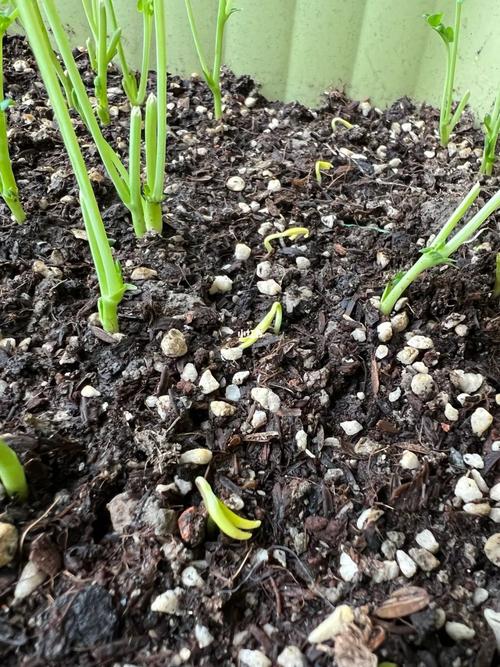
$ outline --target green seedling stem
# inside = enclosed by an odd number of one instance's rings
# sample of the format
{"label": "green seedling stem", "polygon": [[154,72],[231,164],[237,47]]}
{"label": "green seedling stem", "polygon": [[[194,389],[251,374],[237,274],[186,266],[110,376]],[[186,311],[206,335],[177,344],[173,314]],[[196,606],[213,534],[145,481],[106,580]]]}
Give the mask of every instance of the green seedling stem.
{"label": "green seedling stem", "polygon": [[249,531],[260,527],[261,523],[259,520],[248,520],[241,517],[228,508],[214,493],[209,483],[202,477],[200,476],[195,479],[195,483],[202,497],[205,507],[210,518],[225,535],[237,540],[247,540],[253,536]]}
{"label": "green seedling stem", "polygon": [[[79,113],[86,125],[93,139],[108,174],[120,199],[130,212],[134,229],[137,236],[142,236],[146,230],[144,215],[144,206],[145,202],[139,201],[132,196],[132,190],[136,191],[138,185],[132,182],[132,176],[123,164],[117,154],[103,136],[99,123],[96,118],[75,60],[65,31],[59,16],[54,0],[44,0],[43,5],[46,17],[73,88],[75,105]],[[130,130],[131,136],[136,127],[131,115],[131,123]]]}
{"label": "green seedling stem", "polygon": [[[142,15],[142,54],[140,76],[138,86],[135,74],[129,66],[121,37],[116,44],[118,59],[122,73],[122,82],[123,88],[132,106],[143,106],[146,96],[146,91],[150,62],[150,58],[152,39],[153,17],[153,0],[138,0],[137,5],[137,9]],[[108,18],[113,34],[115,34],[119,29],[113,0],[105,0]]]}
{"label": "green seedling stem", "polygon": [[500,297],[500,251],[496,256],[496,260],[495,281],[493,295],[496,297]]}
{"label": "green seedling stem", "polygon": [[9,27],[17,17],[17,11],[9,9],[4,13],[0,8],[0,195],[5,202],[14,218],[19,223],[23,223],[26,217],[25,213],[19,200],[19,193],[13,170],[9,151],[8,140],[7,110],[12,104],[11,100],[4,99],[3,56],[3,43],[6,32]]}
{"label": "green seedling stem", "polygon": [[226,24],[231,15],[237,10],[232,7],[232,0],[219,0],[216,31],[214,57],[212,71],[209,67],[202,48],[192,7],[191,0],[185,0],[186,9],[193,39],[195,47],[203,75],[208,86],[212,93],[214,101],[214,115],[216,120],[222,119],[222,96],[220,84],[222,57],[224,38],[224,32]]}
{"label": "green seedling stem", "polygon": [[458,51],[459,37],[461,25],[461,17],[462,7],[464,0],[456,0],[455,19],[454,28],[450,26],[445,26],[442,22],[443,14],[441,13],[430,15],[425,13],[424,17],[430,27],[437,32],[443,41],[446,51],[446,73],[441,106],[439,130],[440,128],[440,141],[442,146],[447,146],[450,136],[459,120],[470,98],[470,91],[466,92],[460,101],[454,113],[452,113],[454,84]]}
{"label": "green seedling stem", "polygon": [[[91,252],[96,270],[101,295],[98,301],[99,316],[104,329],[109,332],[118,332],[117,308],[127,288],[123,281],[119,264],[114,260],[104,226],[71,119],[53,64],[52,56],[48,46],[48,38],[40,10],[38,0],[17,0],[20,17],[49,97],[80,191],[80,201]],[[44,0],[44,4],[52,4],[50,0]]]}
{"label": "green seedling stem", "polygon": [[14,497],[23,502],[27,500],[29,492],[24,470],[16,454],[7,444],[3,438],[0,438],[0,480],[9,497]]}
{"label": "green seedling stem", "polygon": [[326,161],[318,160],[315,164],[315,174],[317,183],[321,186],[322,181],[322,171],[326,171],[330,170],[333,166],[330,162]]}
{"label": "green seedling stem", "polygon": [[308,228],[302,227],[292,227],[280,232],[274,233],[269,235],[265,237],[264,242],[264,246],[266,250],[270,253],[273,251],[273,247],[271,241],[282,238],[289,238],[293,241],[301,237],[308,238],[310,233]]}
{"label": "green seedling stem", "polygon": [[500,89],[497,96],[492,114],[487,114],[483,121],[485,137],[483,155],[480,171],[484,174],[490,176],[492,175],[495,159],[496,149],[499,133],[500,135]]}
{"label": "green seedling stem", "polygon": [[500,190],[457,232],[449,239],[450,235],[473,204],[480,192],[480,184],[475,184],[454,211],[440,232],[429,246],[422,251],[422,255],[408,271],[398,274],[387,286],[381,298],[380,309],[383,314],[389,315],[393,309],[396,303],[410,285],[425,271],[436,266],[452,262],[451,257],[458,249],[471,238],[488,217],[500,207]]}
{"label": "green seedling stem", "polygon": [[167,125],[167,65],[165,8],[163,0],[153,0],[156,52],[157,95],[149,95],[146,105],[145,134],[146,168],[146,181],[144,189],[146,226],[148,230],[161,233],[163,224],[162,219],[162,203],[164,199],[164,186],[166,155]]}
{"label": "green seedling stem", "polygon": [[110,121],[108,94],[108,67],[117,52],[118,44],[121,40],[121,31],[116,25],[110,37],[108,35],[108,7],[105,0],[82,0],[83,6],[91,34],[87,41],[87,50],[92,68],[96,74],[94,81],[94,85],[97,102],[97,113],[102,125],[108,125]]}
{"label": "green seedling stem", "polygon": [[245,349],[251,346],[264,336],[272,325],[275,336],[280,333],[282,322],[282,305],[278,302],[274,302],[270,310],[257,326],[246,336],[239,338],[240,344],[240,349]]}

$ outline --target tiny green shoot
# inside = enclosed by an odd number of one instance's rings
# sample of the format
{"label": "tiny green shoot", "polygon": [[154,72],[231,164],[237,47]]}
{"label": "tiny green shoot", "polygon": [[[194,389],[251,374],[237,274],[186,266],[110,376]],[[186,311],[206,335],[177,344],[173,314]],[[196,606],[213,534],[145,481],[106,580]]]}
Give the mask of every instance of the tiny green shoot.
{"label": "tiny green shoot", "polygon": [[399,272],[387,285],[381,298],[380,307],[381,312],[386,315],[390,314],[395,304],[407,289],[424,271],[439,265],[453,263],[451,256],[465,243],[470,239],[491,214],[500,208],[500,190],[466,223],[450,238],[450,234],[461,221],[480,193],[480,185],[476,183],[453,212],[431,244],[421,251],[422,255],[408,271]]}
{"label": "tiny green shoot", "polygon": [[[22,24],[34,55],[58,125],[76,178],[80,193],[80,204],[99,284],[101,296],[98,300],[98,307],[101,324],[105,330],[112,333],[118,331],[117,308],[128,286],[123,281],[119,264],[114,260],[101,216],[73,125],[53,62],[53,54],[39,5],[39,0],[17,0],[17,6]],[[43,0],[45,7],[53,4],[53,0]]]}
{"label": "tiny green shoot", "polygon": [[9,151],[8,140],[7,110],[14,103],[9,99],[4,99],[3,60],[3,43],[4,37],[8,29],[15,20],[17,16],[17,10],[9,8],[0,8],[0,195],[10,210],[12,215],[18,223],[23,223],[26,217],[25,213],[19,200],[19,193],[13,170]]}
{"label": "tiny green shoot", "polygon": [[185,0],[185,3],[190,27],[195,47],[203,75],[208,86],[212,93],[214,102],[214,115],[216,120],[222,119],[222,96],[220,84],[224,31],[227,22],[231,15],[238,10],[232,7],[232,0],[219,0],[216,31],[214,57],[212,71],[209,67],[201,44],[193,11],[191,0]]}
{"label": "tiny green shoot", "polygon": [[4,439],[0,437],[0,480],[9,497],[15,497],[23,502],[27,500],[28,496],[28,487],[24,470],[22,465],[19,460],[17,455],[7,444]]}
{"label": "tiny green shoot", "polygon": [[273,326],[274,335],[278,335],[281,329],[282,321],[282,307],[280,302],[274,302],[270,310],[252,331],[247,335],[239,338],[241,349],[245,349],[251,346],[264,336],[271,326]]}
{"label": "tiny green shoot", "polygon": [[282,238],[289,238],[293,241],[301,237],[308,238],[310,233],[308,228],[302,227],[292,227],[280,232],[274,233],[269,235],[265,237],[264,242],[264,246],[266,250],[270,253],[273,251],[273,247],[271,241]]}
{"label": "tiny green shoot", "polygon": [[[138,85],[135,74],[128,64],[122,39],[119,39],[116,46],[117,50],[118,60],[122,73],[122,86],[132,106],[143,106],[146,96],[146,91],[150,62],[153,27],[153,17],[154,11],[153,0],[137,0],[137,9],[142,15],[142,51],[140,75]],[[108,19],[114,35],[119,28],[114,5],[114,0],[106,0],[106,6],[108,14]]]}
{"label": "tiny green shoot", "polygon": [[452,113],[454,84],[458,50],[459,37],[461,25],[461,13],[464,0],[456,0],[455,20],[454,27],[443,25],[443,13],[429,14],[424,14],[424,18],[429,26],[436,31],[443,41],[446,51],[446,73],[443,91],[439,125],[441,145],[445,147],[449,143],[450,136],[461,117],[470,96],[470,91],[465,92],[454,113]]}
{"label": "tiny green shoot", "polygon": [[328,171],[334,166],[330,162],[326,161],[318,160],[315,164],[315,174],[317,183],[321,186],[322,180],[322,171]]}
{"label": "tiny green shoot", "polygon": [[484,174],[490,176],[492,173],[495,160],[496,148],[498,139],[500,132],[500,91],[499,89],[492,114],[487,114],[484,118],[483,124],[484,128],[484,145],[482,161],[480,171]]}
{"label": "tiny green shoot", "polygon": [[496,297],[500,297],[500,253],[499,251],[496,255],[496,260],[495,281],[493,295]]}
{"label": "tiny green shoot", "polygon": [[121,38],[121,31],[118,27],[109,36],[108,13],[105,0],[81,0],[84,9],[91,35],[86,41],[87,50],[91,66],[96,75],[94,79],[94,87],[97,104],[97,113],[102,125],[108,125],[110,121],[108,94],[108,67],[117,53],[117,45]]}
{"label": "tiny green shoot", "polygon": [[245,540],[249,539],[253,536],[249,531],[260,527],[261,523],[259,520],[248,520],[241,517],[228,508],[226,504],[219,499],[214,493],[209,483],[203,477],[199,476],[195,479],[195,483],[202,497],[204,504],[209,516],[222,532],[233,539],[240,540]]}
{"label": "tiny green shoot", "polygon": [[351,130],[355,126],[348,121],[347,120],[340,117],[334,117],[331,122],[331,127],[333,132],[334,131],[335,133],[337,125],[340,124],[344,126],[347,130]]}

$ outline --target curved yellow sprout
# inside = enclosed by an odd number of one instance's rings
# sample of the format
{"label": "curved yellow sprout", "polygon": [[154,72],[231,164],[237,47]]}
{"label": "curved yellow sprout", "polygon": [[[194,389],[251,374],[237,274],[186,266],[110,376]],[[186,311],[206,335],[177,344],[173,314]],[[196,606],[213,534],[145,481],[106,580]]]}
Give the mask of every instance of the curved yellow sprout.
{"label": "curved yellow sprout", "polygon": [[268,252],[272,252],[273,248],[270,241],[282,238],[290,238],[292,241],[302,236],[305,238],[308,238],[310,233],[308,228],[301,227],[291,227],[282,232],[271,234],[265,237],[264,242],[264,247]]}
{"label": "curved yellow sprout", "polygon": [[273,328],[275,335],[278,335],[281,329],[282,319],[282,305],[278,302],[274,302],[270,310],[257,326],[246,336],[239,338],[240,342],[240,349],[246,349],[252,345],[267,332],[270,327],[274,324]]}
{"label": "curved yellow sprout", "polygon": [[315,173],[318,184],[321,184],[322,180],[322,176],[321,172],[322,170],[326,171],[330,170],[333,166],[330,162],[326,161],[318,160],[315,164]]}
{"label": "curved yellow sprout", "polygon": [[343,125],[346,129],[350,130],[355,126],[346,120],[340,117],[336,117],[332,119],[331,124],[332,130],[335,131],[337,124],[339,124]]}
{"label": "curved yellow sprout", "polygon": [[207,511],[210,517],[223,533],[236,540],[246,540],[252,537],[251,532],[245,532],[260,527],[261,523],[259,520],[249,520],[239,516],[230,510],[214,493],[209,483],[202,477],[200,476],[195,479],[195,483],[201,495]]}

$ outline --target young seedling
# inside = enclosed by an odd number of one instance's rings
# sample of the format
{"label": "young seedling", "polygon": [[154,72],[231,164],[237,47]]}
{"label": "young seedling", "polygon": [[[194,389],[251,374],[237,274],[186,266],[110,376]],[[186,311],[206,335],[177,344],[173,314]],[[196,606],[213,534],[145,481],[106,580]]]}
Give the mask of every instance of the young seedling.
{"label": "young seedling", "polygon": [[212,71],[208,66],[200,40],[192,7],[191,0],[185,0],[186,9],[195,47],[202,71],[205,80],[212,93],[214,101],[214,115],[216,120],[222,119],[222,97],[220,84],[224,31],[227,22],[231,15],[238,10],[232,7],[232,0],[219,0],[215,42],[215,50]]}
{"label": "young seedling", "polygon": [[273,326],[274,335],[278,335],[281,329],[282,321],[282,305],[278,302],[274,302],[270,310],[257,326],[247,335],[239,338],[240,344],[240,349],[245,349],[251,346],[264,336],[271,326]]}
{"label": "young seedling", "polygon": [[[135,74],[128,64],[122,39],[118,39],[116,47],[119,62],[122,73],[122,86],[132,106],[142,106],[145,100],[150,61],[150,57],[152,40],[153,18],[154,13],[153,0],[137,0],[137,9],[142,15],[142,53],[140,75],[138,84]],[[107,13],[111,31],[115,34],[119,29],[114,4],[114,0],[105,0]]]}
{"label": "young seedling", "polygon": [[488,217],[500,207],[500,190],[457,232],[450,238],[451,234],[470,208],[480,193],[480,184],[475,184],[453,212],[439,233],[430,245],[421,251],[422,255],[408,271],[398,273],[387,285],[381,298],[380,307],[381,312],[386,315],[390,314],[395,304],[408,288],[424,271],[439,265],[453,263],[451,256],[465,243],[471,238]]}
{"label": "young seedling", "polygon": [[97,113],[102,125],[108,125],[110,121],[108,94],[108,67],[117,52],[117,45],[121,37],[121,32],[118,28],[110,35],[108,35],[108,15],[105,0],[82,0],[83,7],[85,12],[91,35],[86,42],[90,64],[96,75],[94,79],[94,87],[97,104]]}
{"label": "young seedling", "polygon": [[339,124],[343,125],[346,129],[351,130],[355,126],[346,120],[340,117],[334,117],[331,122],[331,127],[333,132],[334,131],[335,133],[337,125]]}
{"label": "young seedling", "polygon": [[0,480],[9,497],[14,497],[23,502],[27,500],[28,496],[28,487],[23,467],[20,462],[16,454],[7,444],[4,439],[0,437]]}
{"label": "young seedling", "polygon": [[271,241],[282,238],[289,238],[293,241],[301,237],[308,238],[310,233],[308,228],[300,227],[292,227],[280,232],[274,233],[269,235],[265,237],[264,242],[264,246],[266,250],[270,253],[273,251],[273,247]]}
{"label": "young seedling", "polygon": [[248,520],[241,517],[230,510],[214,493],[209,483],[203,477],[199,476],[195,479],[195,483],[202,497],[204,504],[209,516],[222,532],[233,539],[240,540],[249,540],[253,535],[249,531],[260,527],[261,523],[259,520]]}
{"label": "young seedling", "polygon": [[146,228],[161,234],[162,228],[162,203],[164,199],[164,186],[166,155],[167,125],[167,64],[166,41],[166,25],[164,0],[153,0],[156,50],[156,66],[157,92],[156,96],[151,94],[146,103],[145,126],[146,181],[144,189]]}
{"label": "young seedling", "polygon": [[13,9],[9,6],[4,7],[0,7],[0,195],[10,210],[12,215],[18,223],[23,223],[26,217],[25,213],[19,200],[19,193],[13,170],[9,151],[7,129],[7,112],[9,108],[13,103],[11,99],[4,99],[3,58],[3,45],[4,37],[8,29],[17,17],[17,10]]}
{"label": "young seedling", "polygon": [[330,162],[326,161],[318,160],[315,164],[315,174],[317,183],[321,186],[322,180],[322,171],[328,171],[334,166]]}
{"label": "young seedling", "polygon": [[444,13],[424,14],[424,18],[429,26],[436,31],[443,41],[446,51],[446,75],[443,90],[439,127],[440,131],[440,142],[443,147],[447,146],[450,136],[461,117],[470,96],[470,91],[465,92],[454,113],[452,113],[454,84],[458,50],[462,7],[464,0],[456,0],[455,20],[454,27],[444,25],[442,21]]}
{"label": "young seedling", "polygon": [[[117,308],[128,286],[124,284],[119,264],[114,260],[101,216],[67,106],[53,63],[53,59],[46,30],[40,11],[39,0],[16,0],[21,21],[35,58],[67,151],[80,190],[80,202],[92,256],[96,270],[101,295],[98,301],[99,316],[104,329],[109,332],[118,332]],[[44,0],[44,5],[52,4],[52,0]]]}
{"label": "young seedling", "polygon": [[137,236],[142,236],[147,229],[160,233],[162,228],[161,202],[163,198],[163,187],[166,153],[166,87],[166,34],[164,6],[160,0],[154,0],[154,14],[157,43],[157,102],[151,97],[152,102],[146,106],[146,182],[141,193],[140,159],[142,115],[140,109],[134,107],[131,112],[130,127],[129,161],[128,170],[121,161],[118,155],[104,137],[87,94],[68,39],[57,10],[54,0],[46,0],[43,6],[48,23],[66,68],[73,88],[77,108],[93,139],[104,165],[120,199],[130,212],[134,229]]}
{"label": "young seedling", "polygon": [[496,262],[495,281],[493,295],[496,297],[500,297],[500,251],[496,256]]}
{"label": "young seedling", "polygon": [[496,149],[498,137],[500,133],[500,91],[499,89],[492,114],[487,114],[485,117],[483,122],[485,134],[483,156],[480,171],[484,174],[490,176],[492,173],[495,160]]}

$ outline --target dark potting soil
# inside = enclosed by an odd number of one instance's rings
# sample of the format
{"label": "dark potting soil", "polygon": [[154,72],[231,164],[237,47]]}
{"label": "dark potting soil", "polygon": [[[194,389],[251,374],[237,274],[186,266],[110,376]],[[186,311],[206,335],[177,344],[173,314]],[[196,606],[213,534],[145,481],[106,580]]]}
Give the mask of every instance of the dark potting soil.
{"label": "dark potting soil", "polygon": [[[497,424],[479,437],[472,432],[470,417],[479,406],[494,414],[499,370],[499,307],[492,297],[498,214],[456,255],[456,264],[431,270],[410,288],[390,340],[379,341],[381,317],[375,302],[390,276],[409,265],[477,178],[482,138],[469,116],[462,120],[447,150],[437,144],[437,110],[401,99],[385,112],[330,92],[319,111],[264,100],[250,79],[224,75],[227,108],[223,127],[211,120],[211,101],[203,80],[170,78],[164,236],[137,240],[80,120],[75,123],[109,235],[125,275],[138,289],[128,292],[120,308],[121,337],[104,334],[95,319],[97,291],[70,166],[34,63],[21,38],[6,40],[6,93],[17,101],[9,113],[12,158],[28,220],[19,227],[1,203],[0,426],[25,465],[32,496],[24,506],[0,500],[1,521],[16,525],[22,540],[15,560],[0,570],[0,660],[2,665],[222,665],[249,664],[370,666],[383,659],[401,666],[496,665],[495,640],[483,617],[484,608],[500,609],[500,571],[484,554],[485,541],[498,530],[493,519],[465,512],[453,489],[470,468],[463,454],[480,454],[479,484],[491,487],[500,479]],[[217,494],[244,516],[259,518],[263,523],[250,542],[236,542],[208,529],[194,479],[205,474]],[[261,320],[277,298],[285,310],[281,334],[264,336],[235,363],[221,360],[220,350]],[[106,133],[124,156],[127,150],[128,107],[115,72],[110,78],[113,124]],[[356,611],[355,625],[345,626],[335,642],[308,643],[308,634],[341,603]],[[276,243],[276,252],[268,257],[262,238],[293,224],[310,229],[310,238]],[[14,600],[15,584],[29,559],[45,580],[25,598]],[[184,334],[189,352],[174,360],[162,355],[160,340],[173,327]],[[180,453],[195,447],[209,448],[214,457],[207,467],[179,464]],[[397,356],[416,333],[432,340],[408,366]],[[254,387],[268,388],[282,400],[277,412],[266,410],[250,397]],[[209,368],[220,387],[204,395],[184,365],[193,363],[199,376]],[[479,387],[469,393],[458,387],[456,369],[483,376]],[[152,612],[152,602],[168,590],[176,602],[174,614]],[[410,386],[415,375],[429,372],[434,382],[427,394],[418,396]],[[212,400],[225,400],[236,408],[233,416],[216,418],[209,409]],[[210,295],[212,281],[221,274],[234,281],[229,293]],[[263,296],[256,283],[273,278],[282,288],[278,297]],[[320,185],[315,181],[314,166],[318,159],[332,162]],[[401,552],[415,557],[406,578],[398,568]],[[487,179],[479,204],[498,189],[499,179]],[[252,248],[248,261],[233,257],[237,242]],[[431,531],[438,545],[422,552],[424,529]],[[235,175],[244,180],[244,190],[233,192],[226,184]],[[330,127],[335,115],[349,120],[355,128]],[[133,270],[150,268],[147,280],[131,279]],[[390,596],[404,587],[404,602]]]}

